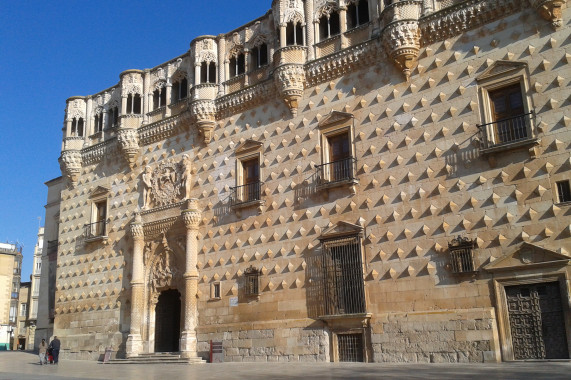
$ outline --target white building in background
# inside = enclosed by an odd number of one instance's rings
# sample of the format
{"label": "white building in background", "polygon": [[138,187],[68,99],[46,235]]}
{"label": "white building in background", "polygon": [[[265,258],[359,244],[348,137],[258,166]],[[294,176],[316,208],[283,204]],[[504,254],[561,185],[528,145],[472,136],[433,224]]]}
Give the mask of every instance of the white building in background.
{"label": "white building in background", "polygon": [[30,334],[28,342],[28,349],[32,349],[36,348],[34,341],[34,331],[37,324],[37,320],[39,300],[39,293],[41,285],[41,276],[42,258],[44,235],[44,227],[39,227],[37,243],[34,248],[34,253],[33,268],[31,277],[30,300],[29,316],[30,330]]}

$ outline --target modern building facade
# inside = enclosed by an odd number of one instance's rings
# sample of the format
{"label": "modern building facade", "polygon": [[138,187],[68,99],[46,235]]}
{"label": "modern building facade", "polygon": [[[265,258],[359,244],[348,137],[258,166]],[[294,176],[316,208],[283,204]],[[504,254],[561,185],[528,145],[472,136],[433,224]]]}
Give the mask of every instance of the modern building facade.
{"label": "modern building facade", "polygon": [[14,342],[13,349],[24,350],[33,350],[35,325],[31,323],[29,318],[30,314],[31,296],[31,282],[21,282],[18,302],[17,307],[17,314],[14,332],[15,341]]}
{"label": "modern building facade", "polygon": [[31,327],[27,342],[28,349],[38,348],[35,345],[35,330],[37,323],[39,300],[39,295],[41,284],[41,277],[42,255],[44,244],[44,227],[39,227],[37,243],[34,248],[33,270],[32,271],[30,291],[30,298],[28,322]]}
{"label": "modern building facade", "polygon": [[[53,246],[55,271],[43,262],[42,283],[54,272],[48,291],[53,297],[53,333],[60,337],[64,357],[97,359],[107,346],[128,358],[155,352],[180,352],[186,357],[207,356],[212,342],[221,343],[225,361],[301,361],[474,362],[528,359],[568,358],[571,345],[570,299],[571,203],[570,33],[568,4],[561,0],[306,0],[273,0],[270,11],[240,28],[220,35],[195,37],[188,51],[152,69],[123,71],[118,83],[94,95],[70,97],[67,102],[61,158],[62,177],[49,183],[45,241]],[[42,305],[38,318],[47,333],[48,305]]]}
{"label": "modern building facade", "polygon": [[0,325],[2,328],[0,331],[0,350],[13,349],[15,344],[14,335],[17,326],[18,308],[20,293],[21,265],[22,265],[22,247],[16,244],[8,243],[0,243]]}

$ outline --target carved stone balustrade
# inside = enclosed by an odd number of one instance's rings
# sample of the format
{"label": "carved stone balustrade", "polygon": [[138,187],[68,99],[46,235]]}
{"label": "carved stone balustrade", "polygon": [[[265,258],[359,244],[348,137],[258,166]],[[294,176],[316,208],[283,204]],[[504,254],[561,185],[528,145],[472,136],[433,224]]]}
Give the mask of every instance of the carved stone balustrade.
{"label": "carved stone balustrade", "polygon": [[530,0],[531,5],[538,11],[542,18],[550,22],[554,28],[558,28],[562,26],[562,7],[566,0]]}
{"label": "carved stone balustrade", "polygon": [[421,31],[419,27],[419,19],[421,15],[422,7],[422,0],[401,0],[391,4],[385,8],[381,16],[384,27],[382,34],[383,43],[391,60],[403,73],[408,80],[414,67],[416,66],[420,48]]}
{"label": "carved stone balustrade", "polygon": [[193,87],[192,92],[192,100],[190,104],[191,115],[196,125],[197,126],[205,144],[210,143],[216,123],[216,110],[215,99],[218,93],[218,86],[215,84],[200,84]]}
{"label": "carved stone balustrade", "polygon": [[81,150],[84,144],[84,138],[82,137],[66,137],[68,138],[64,138],[63,149],[62,148],[63,151],[68,150]]}
{"label": "carved stone balustrade", "polygon": [[307,48],[304,46],[288,46],[279,49],[275,51],[273,58],[277,66],[285,64],[306,64],[307,54]]}
{"label": "carved stone balustrade", "polygon": [[81,150],[71,149],[62,151],[62,154],[59,160],[62,172],[71,182],[74,187],[76,185],[81,171],[82,165],[82,161]]}
{"label": "carved stone balustrade", "polygon": [[139,137],[138,132],[136,128],[123,128],[123,127],[118,130],[117,134],[117,138],[120,145],[120,148],[126,161],[127,161],[130,167],[133,167],[135,163],[139,153]]}
{"label": "carved stone balustrade", "polygon": [[297,116],[298,101],[302,98],[305,84],[305,72],[304,65],[306,61],[306,48],[302,46],[289,46],[277,50],[274,55],[274,62],[277,62],[277,67],[274,72],[274,78],[276,86],[281,97],[289,108],[293,116]]}

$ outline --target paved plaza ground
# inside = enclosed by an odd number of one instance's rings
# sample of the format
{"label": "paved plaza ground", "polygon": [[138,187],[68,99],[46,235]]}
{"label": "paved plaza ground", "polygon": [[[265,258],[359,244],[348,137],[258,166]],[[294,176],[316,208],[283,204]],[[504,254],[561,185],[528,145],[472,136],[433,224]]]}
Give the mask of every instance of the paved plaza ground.
{"label": "paved plaza ground", "polygon": [[153,379],[170,380],[242,379],[255,380],[292,379],[296,378],[309,380],[348,379],[429,379],[433,380],[448,379],[528,379],[532,380],[551,379],[571,379],[571,362],[518,362],[495,364],[415,364],[313,363],[234,363],[191,365],[108,365],[90,361],[62,361],[58,366],[52,365],[40,366],[36,355],[24,352],[0,352],[0,379],[40,379],[44,380],[59,379],[135,379],[140,380]]}

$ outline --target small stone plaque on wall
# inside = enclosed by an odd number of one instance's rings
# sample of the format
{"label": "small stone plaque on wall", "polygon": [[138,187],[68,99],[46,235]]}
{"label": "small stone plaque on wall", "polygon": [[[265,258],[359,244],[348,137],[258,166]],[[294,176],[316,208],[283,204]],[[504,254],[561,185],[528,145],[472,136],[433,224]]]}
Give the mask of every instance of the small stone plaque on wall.
{"label": "small stone plaque on wall", "polygon": [[238,297],[230,297],[229,302],[229,306],[232,307],[237,307],[238,305]]}

